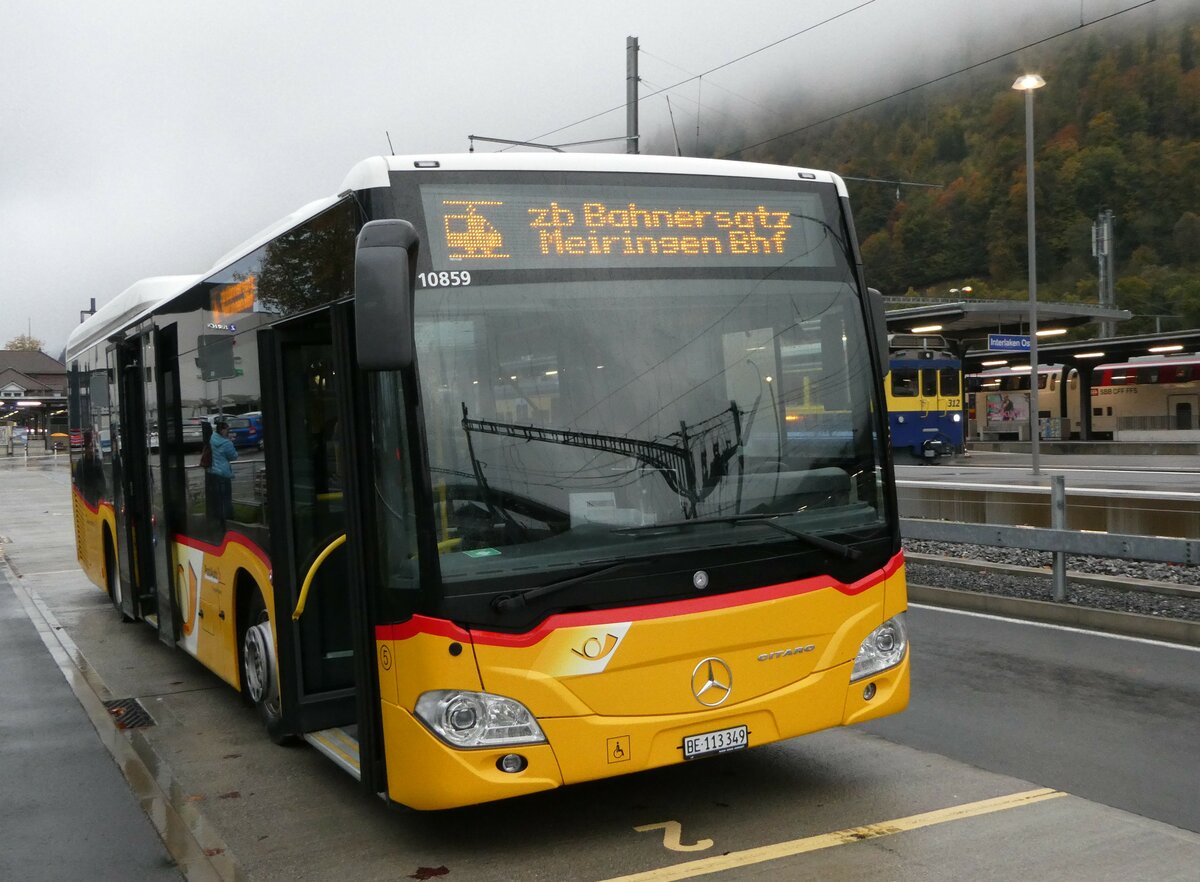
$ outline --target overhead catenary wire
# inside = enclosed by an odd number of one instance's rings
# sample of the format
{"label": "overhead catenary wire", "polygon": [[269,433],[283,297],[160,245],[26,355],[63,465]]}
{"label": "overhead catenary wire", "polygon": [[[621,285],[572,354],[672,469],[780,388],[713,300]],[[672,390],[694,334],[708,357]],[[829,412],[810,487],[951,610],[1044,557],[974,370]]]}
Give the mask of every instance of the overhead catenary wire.
{"label": "overhead catenary wire", "polygon": [[[859,4],[765,45],[714,67],[699,74],[691,76],[672,85],[638,97],[639,102],[691,82],[744,60],[794,38],[810,32],[876,2],[876,0],[865,0]],[[536,141],[565,130],[591,121],[611,113],[626,110],[626,103],[616,106],[533,137],[526,140]]]}
{"label": "overhead catenary wire", "polygon": [[[985,59],[829,116],[801,127],[749,144],[743,145],[717,158],[729,158],[743,152],[808,130],[887,101],[968,72],[1025,50],[1151,5],[1158,0],[1144,0],[1136,4],[1085,22],[1081,11],[1079,24],[992,56]],[[876,0],[867,0],[865,2],[712,68],[668,86],[658,88],[648,94],[639,96],[639,102],[695,81],[699,82],[703,77],[827,24],[871,4]],[[593,114],[530,139],[534,141],[627,108],[625,103]],[[697,146],[699,142],[699,125],[697,125]],[[676,67],[670,62],[650,56]]]}

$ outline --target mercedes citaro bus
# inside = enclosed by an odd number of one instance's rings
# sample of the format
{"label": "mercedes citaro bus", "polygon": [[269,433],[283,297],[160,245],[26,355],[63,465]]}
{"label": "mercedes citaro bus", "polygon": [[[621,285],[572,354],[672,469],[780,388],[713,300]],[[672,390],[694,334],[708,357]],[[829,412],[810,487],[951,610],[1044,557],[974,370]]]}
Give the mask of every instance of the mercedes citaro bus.
{"label": "mercedes citaro bus", "polygon": [[[845,188],[836,174],[770,165],[650,156],[506,154],[369,158],[351,171],[337,195],[310,204],[230,252],[201,275],[147,279],[130,287],[77,328],[68,344],[74,508],[79,563],[125,618],[147,622],[164,642],[194,656],[255,704],[272,739],[307,739],[385,800],[425,810],[461,806],[702,758],[898,712],[908,703],[906,593],[882,383],[888,360],[882,305],[865,285]],[[264,447],[241,447],[230,476],[202,467],[189,420],[261,412]]]}

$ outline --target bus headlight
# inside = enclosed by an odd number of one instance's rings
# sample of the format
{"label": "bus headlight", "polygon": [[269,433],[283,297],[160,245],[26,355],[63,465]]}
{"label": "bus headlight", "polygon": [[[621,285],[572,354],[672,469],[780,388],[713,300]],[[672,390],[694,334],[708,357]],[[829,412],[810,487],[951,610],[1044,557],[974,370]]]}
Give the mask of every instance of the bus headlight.
{"label": "bus headlight", "polygon": [[881,672],[897,665],[903,660],[907,647],[907,637],[903,612],[885,622],[873,631],[863,640],[854,663],[850,680],[854,682]]}
{"label": "bus headlight", "polygon": [[546,739],[534,716],[520,703],[512,699],[487,693],[452,690],[437,690],[424,693],[418,699],[415,710],[417,717],[438,736],[452,746],[463,748],[488,747],[518,744],[543,743]]}

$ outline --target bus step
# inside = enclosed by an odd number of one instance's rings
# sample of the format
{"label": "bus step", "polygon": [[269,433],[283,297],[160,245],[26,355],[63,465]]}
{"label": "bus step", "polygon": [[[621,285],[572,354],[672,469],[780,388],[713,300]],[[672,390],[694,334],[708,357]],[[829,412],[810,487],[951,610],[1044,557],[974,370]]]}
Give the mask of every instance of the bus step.
{"label": "bus step", "polygon": [[336,727],[304,734],[304,739],[345,771],[352,775],[356,780],[361,780],[359,745],[357,738],[344,728]]}

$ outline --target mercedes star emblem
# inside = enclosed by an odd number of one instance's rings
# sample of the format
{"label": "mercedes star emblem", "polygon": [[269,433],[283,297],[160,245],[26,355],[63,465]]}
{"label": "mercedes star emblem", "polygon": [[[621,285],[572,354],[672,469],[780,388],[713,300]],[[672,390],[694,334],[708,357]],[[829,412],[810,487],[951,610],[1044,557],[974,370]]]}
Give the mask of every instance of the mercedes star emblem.
{"label": "mercedes star emblem", "polygon": [[732,670],[725,661],[716,657],[709,657],[702,660],[693,671],[691,681],[692,694],[700,704],[709,707],[715,707],[723,703],[732,691]]}

